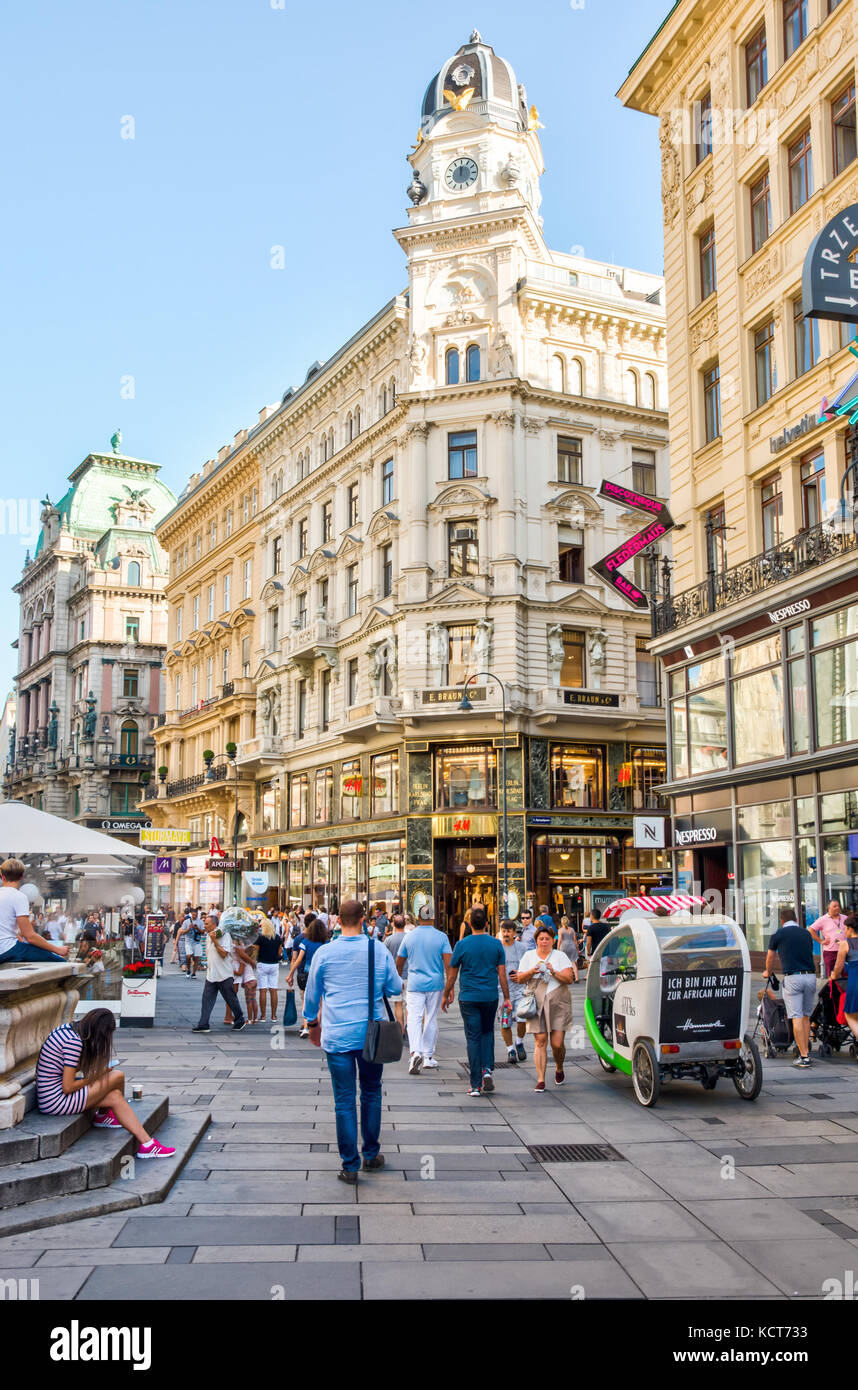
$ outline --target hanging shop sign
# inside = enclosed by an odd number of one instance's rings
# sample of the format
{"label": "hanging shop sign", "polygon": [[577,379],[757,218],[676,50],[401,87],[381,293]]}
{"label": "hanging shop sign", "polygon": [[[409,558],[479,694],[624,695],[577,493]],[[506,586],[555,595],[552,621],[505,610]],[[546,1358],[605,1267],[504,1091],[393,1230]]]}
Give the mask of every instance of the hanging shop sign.
{"label": "hanging shop sign", "polygon": [[493,836],[497,835],[498,819],[496,815],[488,814],[450,814],[432,816],[432,833],[434,838],[476,837]]}
{"label": "hanging shop sign", "polygon": [[192,841],[190,829],[182,829],[163,827],[155,827],[150,824],[141,828],[138,821],[135,825],[135,830],[139,829],[141,845],[176,846],[190,845]]}
{"label": "hanging shop sign", "polygon": [[253,894],[260,895],[266,892],[269,885],[269,875],[267,870],[260,871],[244,871],[243,877],[248,887]]}
{"label": "hanging shop sign", "polygon": [[118,818],[92,819],[85,821],[87,828],[98,830],[104,833],[122,835],[135,835],[140,831],[142,840],[142,834],[145,829],[151,827],[151,821],[143,821],[138,817],[122,817]]}
{"label": "hanging shop sign", "polygon": [[633,848],[665,848],[665,818],[660,816],[635,816],[633,822]]}
{"label": "hanging shop sign", "polygon": [[183,875],[187,873],[187,859],[183,857],[169,856],[159,856],[155,859],[153,872],[157,875],[170,875],[174,873],[178,875]]}
{"label": "hanging shop sign", "polygon": [[280,850],[278,846],[264,846],[255,848],[253,852],[255,860],[262,862],[271,862],[280,859]]}
{"label": "hanging shop sign", "polygon": [[851,204],[833,217],[814,238],[805,257],[802,279],[802,312],[805,317],[848,322],[855,322],[858,303],[858,266],[853,262],[858,249],[858,204]]}
{"label": "hanging shop sign", "polygon": [[206,869],[211,872],[234,872],[241,862],[234,859],[230,859],[222,857],[206,858],[205,865]]}
{"label": "hanging shop sign", "polygon": [[564,702],[571,705],[605,708],[619,708],[619,694],[615,694],[600,692],[593,692],[566,689],[564,693]]}
{"label": "hanging shop sign", "polygon": [[618,484],[603,479],[598,496],[649,515],[650,519],[646,526],[590,568],[636,609],[645,610],[649,607],[648,599],[635,583],[621,572],[621,567],[654,544],[675,525],[667,507],[660,501]]}

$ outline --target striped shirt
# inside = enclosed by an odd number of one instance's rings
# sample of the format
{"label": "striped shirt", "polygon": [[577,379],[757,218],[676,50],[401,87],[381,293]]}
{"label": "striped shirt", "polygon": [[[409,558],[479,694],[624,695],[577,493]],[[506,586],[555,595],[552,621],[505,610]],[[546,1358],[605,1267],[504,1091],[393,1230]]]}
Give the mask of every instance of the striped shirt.
{"label": "striped shirt", "polygon": [[70,1024],[64,1024],[52,1031],[43,1043],[37,1063],[36,1076],[38,1108],[42,1113],[55,1114],[78,1114],[85,1108],[88,1087],[84,1087],[74,1093],[66,1094],[62,1088],[63,1070],[66,1066],[78,1068],[82,1050],[82,1038]]}

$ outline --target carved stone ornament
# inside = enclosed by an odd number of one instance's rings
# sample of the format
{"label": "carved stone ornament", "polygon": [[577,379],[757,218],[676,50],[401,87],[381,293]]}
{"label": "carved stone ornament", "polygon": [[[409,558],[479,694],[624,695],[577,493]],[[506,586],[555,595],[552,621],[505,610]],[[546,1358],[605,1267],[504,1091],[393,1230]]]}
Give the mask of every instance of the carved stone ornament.
{"label": "carved stone ornament", "polygon": [[749,273],[745,280],[745,289],[746,301],[750,301],[767,289],[780,274],[780,247],[775,246],[767,257]]}
{"label": "carved stone ornament", "polygon": [[661,118],[659,135],[662,160],[662,197],[665,222],[670,223],[674,221],[680,209],[680,184],[681,174],[679,158],[674,137],[673,120],[669,113],[665,113]]}
{"label": "carved stone ornament", "polygon": [[413,205],[417,206],[426,198],[428,190],[422,181],[418,172],[415,171],[411,182],[406,191]]}
{"label": "carved stone ornament", "polygon": [[511,154],[504,165],[499,170],[499,177],[502,183],[509,188],[514,188],[520,184],[522,177],[522,168],[520,160],[513,154]]}
{"label": "carved stone ornament", "polygon": [[412,334],[409,347],[409,356],[412,372],[412,386],[419,387],[426,384],[426,372],[427,348],[424,340],[420,335]]}
{"label": "carved stone ornament", "polygon": [[718,328],[717,310],[714,308],[690,328],[690,346],[692,353],[717,336]]}
{"label": "carved stone ornament", "polygon": [[463,286],[453,293],[453,308],[444,321],[446,326],[450,327],[467,326],[475,322],[477,317],[474,311],[478,301],[473,289],[468,286]]}
{"label": "carved stone ornament", "polygon": [[598,431],[598,437],[600,442],[605,449],[613,449],[616,445],[619,438],[618,433],[608,430],[603,429]]}
{"label": "carved stone ornament", "polygon": [[545,420],[534,417],[523,416],[522,423],[526,433],[535,435],[541,432],[546,424]]}

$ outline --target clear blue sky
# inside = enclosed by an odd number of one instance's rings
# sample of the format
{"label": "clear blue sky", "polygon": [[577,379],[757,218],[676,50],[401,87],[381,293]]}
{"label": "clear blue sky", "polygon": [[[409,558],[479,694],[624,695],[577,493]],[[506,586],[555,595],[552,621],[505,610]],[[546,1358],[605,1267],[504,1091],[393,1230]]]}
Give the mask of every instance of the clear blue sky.
{"label": "clear blue sky", "polygon": [[[0,18],[0,119],[4,133],[3,328],[0,358],[4,440],[0,501],[61,496],[68,473],[121,426],[124,452],[162,463],[164,480],[178,493],[189,475],[320,358],[325,359],[405,283],[404,260],[390,230],[406,221],[407,152],[415,137],[423,93],[432,76],[476,28],[510,62],[542,115],[545,163],[542,210],[549,246],[658,272],[663,268],[657,126],[653,119],[623,110],[614,93],[670,6],[665,0],[518,0],[404,6],[400,0],[315,0],[14,0]],[[0,593],[18,580],[25,550],[6,525],[0,537]],[[10,686],[15,656],[0,639],[0,694]],[[270,249],[285,246],[285,269],[270,269]],[[121,139],[121,121],[133,116],[135,139]],[[134,399],[122,399],[122,377],[134,377]],[[17,635],[17,615],[6,607],[8,640]]]}

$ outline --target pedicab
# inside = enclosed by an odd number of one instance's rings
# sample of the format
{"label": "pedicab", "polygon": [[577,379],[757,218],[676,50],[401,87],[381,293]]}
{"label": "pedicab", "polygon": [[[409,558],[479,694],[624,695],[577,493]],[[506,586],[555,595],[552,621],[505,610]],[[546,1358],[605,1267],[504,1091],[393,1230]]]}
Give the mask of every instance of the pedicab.
{"label": "pedicab", "polygon": [[603,1071],[630,1074],[638,1103],[649,1108],[657,1103],[663,1082],[671,1080],[699,1080],[706,1090],[713,1090],[722,1077],[731,1079],[741,1099],[756,1100],[762,1087],[761,1056],[748,1030],[751,1001],[751,960],[744,933],[731,917],[701,911],[704,899],[686,893],[663,897],[621,899],[611,904],[604,916],[617,922],[593,953],[588,970],[585,1009],[585,1026]]}

